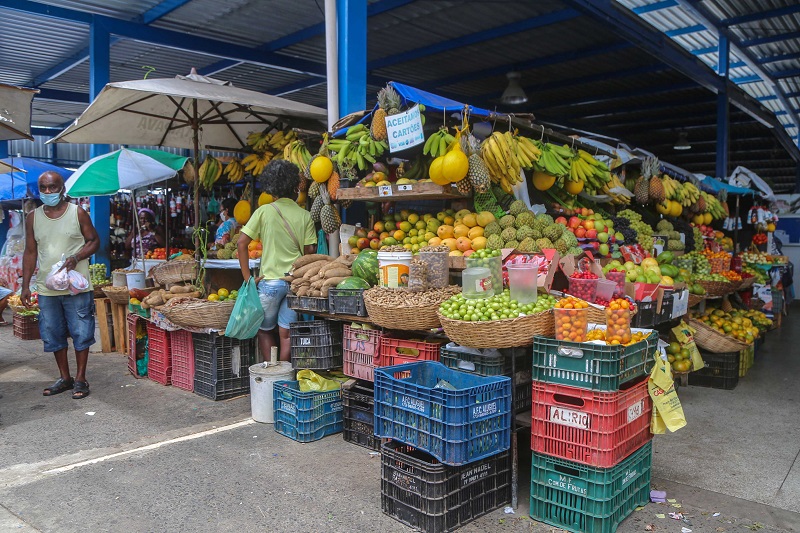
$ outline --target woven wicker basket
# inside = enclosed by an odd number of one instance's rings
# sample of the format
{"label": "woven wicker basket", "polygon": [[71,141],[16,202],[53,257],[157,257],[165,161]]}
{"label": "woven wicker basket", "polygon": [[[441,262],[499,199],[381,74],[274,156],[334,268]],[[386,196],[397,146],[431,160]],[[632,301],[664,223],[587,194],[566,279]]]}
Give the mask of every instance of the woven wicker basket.
{"label": "woven wicker basket", "polygon": [[192,298],[173,298],[159,309],[169,321],[178,326],[196,328],[207,328],[221,330],[226,328],[236,301],[216,302]]}
{"label": "woven wicker basket", "polygon": [[391,305],[378,301],[371,290],[364,291],[363,296],[364,301],[370,321],[377,325],[388,329],[403,330],[427,330],[441,327],[438,315],[439,306],[451,296],[461,291],[460,287],[454,285],[451,291],[442,291],[442,297],[437,300],[430,301],[425,305],[410,306],[408,305],[400,306],[392,304]]}
{"label": "woven wicker basket", "polygon": [[491,321],[475,322],[449,319],[440,314],[439,318],[446,335],[454,342],[462,346],[473,348],[507,348],[527,346],[532,344],[534,335],[553,337],[555,333],[555,324],[552,309],[543,312],[516,318]]}
{"label": "woven wicker basket", "polygon": [[170,283],[188,282],[196,280],[198,264],[195,260],[188,261],[186,260],[172,260],[158,265],[152,268],[149,273],[158,284],[164,286]]}
{"label": "woven wicker basket", "polygon": [[693,307],[697,305],[706,298],[702,295],[690,294],[689,293],[688,302],[688,307]]}
{"label": "woven wicker basket", "polygon": [[110,282],[102,284],[93,286],[93,294],[95,298],[103,298],[106,296],[103,290],[104,288],[112,285]]}
{"label": "woven wicker basket", "polygon": [[696,330],[693,336],[697,346],[707,351],[715,353],[721,353],[738,352],[749,346],[745,343],[739,342],[733,338],[720,333],[696,319],[689,319],[689,325]]}
{"label": "woven wicker basket", "polygon": [[736,280],[730,282],[729,292],[733,292],[737,291],[741,288],[743,281],[744,280]]}
{"label": "woven wicker basket", "polygon": [[698,280],[697,283],[705,289],[707,297],[719,297],[732,292],[731,286],[731,282],[710,281]]}
{"label": "woven wicker basket", "polygon": [[110,299],[112,303],[119,304],[123,304],[128,305],[130,297],[128,288],[124,286],[120,287],[111,286],[107,286],[102,288],[103,293]]}
{"label": "woven wicker basket", "polygon": [[741,285],[738,288],[739,291],[751,288],[755,283],[755,277],[751,276],[752,277],[745,278],[741,281]]}

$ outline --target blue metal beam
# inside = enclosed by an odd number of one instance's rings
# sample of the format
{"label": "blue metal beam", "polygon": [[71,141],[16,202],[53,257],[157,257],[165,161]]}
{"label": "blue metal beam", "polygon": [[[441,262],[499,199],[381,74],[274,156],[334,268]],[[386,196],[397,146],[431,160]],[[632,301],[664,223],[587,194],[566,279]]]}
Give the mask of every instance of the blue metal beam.
{"label": "blue metal beam", "polygon": [[[320,35],[324,35],[324,22],[322,22],[297,31],[285,36],[259,46],[257,50],[276,51]],[[414,2],[416,0],[380,0],[367,6],[367,16],[369,17],[378,15]],[[200,70],[201,74],[209,76],[241,64],[243,62],[228,60],[219,61]],[[315,85],[317,82],[312,80]]]}
{"label": "blue metal beam", "polygon": [[[728,176],[730,138],[729,130],[730,120],[730,112],[726,84],[726,89],[717,93],[717,130],[716,137],[717,141],[716,150],[716,176],[723,178]],[[730,41],[725,35],[719,35],[719,75],[728,80],[730,72],[729,66],[730,60]]]}
{"label": "blue metal beam", "polygon": [[790,70],[786,70],[774,72],[772,75],[773,78],[780,79],[795,77],[800,76],[800,69],[792,69]]}
{"label": "blue metal beam", "polygon": [[413,60],[451,50],[507,36],[513,34],[561,22],[580,16],[579,12],[573,9],[566,9],[538,16],[456,38],[392,55],[368,63],[368,70],[374,70]]}
{"label": "blue metal beam", "polygon": [[781,42],[787,40],[800,38],[800,31],[795,31],[793,32],[779,34],[757,38],[747,40],[743,40],[738,44],[743,47],[749,47],[772,43]]}
{"label": "blue metal beam", "polygon": [[[533,86],[528,86],[523,89],[527,92],[534,93],[541,91],[548,91],[578,85],[605,81],[666,71],[669,67],[662,64],[657,64],[653,65],[647,65],[634,68],[607,73],[601,73],[589,76],[582,77],[543,83]],[[499,97],[502,92],[492,95],[492,97]]]}
{"label": "blue metal beam", "polygon": [[79,92],[58,90],[53,89],[41,88],[40,93],[35,96],[35,100],[46,100],[84,104],[89,104],[91,100],[88,93],[83,93]]}
{"label": "blue metal beam", "polygon": [[756,22],[768,19],[800,13],[800,4],[795,4],[767,11],[763,11],[735,17],[720,20],[719,25],[725,27],[744,24],[751,22]]}
{"label": "blue metal beam", "polygon": [[650,87],[626,91],[617,91],[612,94],[603,94],[592,96],[582,100],[576,100],[572,99],[559,101],[555,100],[544,102],[539,106],[543,109],[557,108],[564,106],[574,107],[582,105],[591,105],[601,103],[652,95],[666,93],[678,92],[690,89],[697,89],[698,85],[693,82],[682,82],[677,84],[667,85],[661,85],[657,87]]}
{"label": "blue metal beam", "polygon": [[31,14],[79,23],[88,24],[92,23],[94,15],[88,12],[59,7],[47,4],[25,0],[0,0],[0,7],[21,11]]}
{"label": "blue metal beam", "polygon": [[151,8],[141,15],[139,22],[145,24],[149,24],[163,17],[181,7],[189,3],[192,0],[162,0],[160,3]]}
{"label": "blue metal beam", "polygon": [[795,53],[786,54],[780,55],[763,57],[758,60],[761,65],[766,64],[778,62],[782,61],[786,61],[800,59],[800,51]]}
{"label": "blue metal beam", "polygon": [[763,81],[759,75],[753,75],[743,76],[735,78],[731,78],[731,80],[734,84],[739,85],[747,84],[752,83]]}
{"label": "blue metal beam", "polygon": [[637,7],[631,10],[638,15],[640,15],[665,9],[677,6],[678,2],[675,0],[662,0],[654,3]]}
{"label": "blue metal beam", "polygon": [[367,17],[366,0],[336,0],[337,32],[338,47],[339,115],[343,116],[366,108],[367,59],[366,55],[367,41]]}
{"label": "blue metal beam", "polygon": [[675,37],[703,31],[707,29],[701,24],[694,25],[670,30],[664,32],[667,36],[671,37]]}
{"label": "blue metal beam", "polygon": [[689,51],[695,56],[711,54],[712,53],[716,53],[718,49],[716,46],[711,46],[709,47],[693,50]]}
{"label": "blue metal beam", "polygon": [[[107,30],[94,23],[90,26],[90,88],[92,100],[96,97],[109,81],[110,75],[110,35]],[[107,272],[110,265],[110,233],[108,221],[110,214],[110,201],[108,196],[91,196],[90,201],[90,212],[91,218],[99,237],[100,246],[94,256],[94,263],[105,263]],[[109,151],[109,145],[91,144],[90,149],[90,157],[96,157]]]}
{"label": "blue metal beam", "polygon": [[308,78],[294,83],[286,84],[282,86],[266,91],[269,94],[277,96],[282,96],[296,92],[305,89],[325,84],[327,80],[319,78]]}

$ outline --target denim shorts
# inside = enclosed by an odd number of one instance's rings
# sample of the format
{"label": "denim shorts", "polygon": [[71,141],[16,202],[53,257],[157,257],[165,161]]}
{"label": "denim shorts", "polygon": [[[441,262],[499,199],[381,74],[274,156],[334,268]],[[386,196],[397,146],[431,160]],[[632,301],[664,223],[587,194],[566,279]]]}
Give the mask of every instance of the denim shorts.
{"label": "denim shorts", "polygon": [[5,287],[0,286],[0,300],[1,300],[14,293],[13,292],[13,291]]}
{"label": "denim shorts", "polygon": [[267,331],[274,329],[276,325],[285,329],[289,329],[291,323],[297,321],[297,313],[289,308],[286,300],[286,296],[289,291],[289,283],[282,280],[262,280],[258,285],[258,290],[259,296],[264,313],[264,318],[260,326],[260,330]]}
{"label": "denim shorts", "polygon": [[39,318],[39,328],[45,352],[55,352],[68,347],[67,340],[68,333],[72,338],[74,350],[79,351],[87,349],[96,342],[94,336],[95,331],[94,302],[93,292],[89,291],[75,295],[51,296],[39,295],[38,304],[40,309]]}

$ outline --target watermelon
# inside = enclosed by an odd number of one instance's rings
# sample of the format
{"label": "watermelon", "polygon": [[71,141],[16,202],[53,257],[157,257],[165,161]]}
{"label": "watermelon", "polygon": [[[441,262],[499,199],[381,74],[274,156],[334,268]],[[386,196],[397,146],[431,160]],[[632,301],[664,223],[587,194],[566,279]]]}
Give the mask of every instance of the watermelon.
{"label": "watermelon", "polygon": [[347,278],[341,282],[335,287],[338,289],[369,289],[370,285],[363,279],[356,276],[352,276]]}
{"label": "watermelon", "polygon": [[354,261],[351,266],[351,269],[353,276],[361,278],[367,282],[371,287],[378,283],[378,266],[377,251],[369,249],[371,250],[363,250]]}

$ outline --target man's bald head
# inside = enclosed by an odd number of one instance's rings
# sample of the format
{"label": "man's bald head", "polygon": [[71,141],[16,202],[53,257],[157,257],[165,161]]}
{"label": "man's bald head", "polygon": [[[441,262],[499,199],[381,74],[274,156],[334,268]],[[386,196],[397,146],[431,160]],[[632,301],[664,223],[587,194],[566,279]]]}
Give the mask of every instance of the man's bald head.
{"label": "man's bald head", "polygon": [[62,191],[64,187],[64,179],[59,173],[52,171],[47,171],[40,175],[38,179],[38,186],[40,193],[56,193]]}

